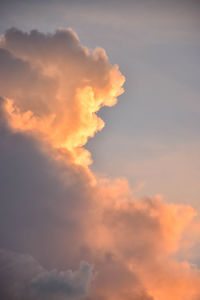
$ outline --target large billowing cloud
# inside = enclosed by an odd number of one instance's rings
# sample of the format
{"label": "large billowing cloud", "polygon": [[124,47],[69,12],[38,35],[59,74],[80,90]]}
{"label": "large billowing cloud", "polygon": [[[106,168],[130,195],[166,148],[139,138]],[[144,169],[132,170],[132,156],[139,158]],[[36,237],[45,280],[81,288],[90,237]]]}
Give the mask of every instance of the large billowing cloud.
{"label": "large billowing cloud", "polygon": [[90,155],[83,147],[89,138],[102,128],[105,123],[95,114],[104,105],[111,106],[116,103],[116,98],[122,91],[123,77],[116,66],[110,65],[103,49],[97,49],[93,52],[81,45],[75,33],[71,30],[60,30],[53,34],[43,34],[37,31],[24,33],[16,29],[10,29],[5,34],[1,43],[0,56],[0,94],[1,98],[0,141],[0,188],[1,192],[0,213],[0,300],[37,300],[70,299],[101,300],[198,300],[200,296],[200,272],[196,266],[177,258],[179,251],[188,246],[184,238],[184,233],[195,227],[195,210],[189,206],[170,204],[165,203],[160,196],[142,199],[135,199],[132,191],[125,179],[100,178],[91,172],[88,166],[91,161]]}
{"label": "large billowing cloud", "polygon": [[0,90],[2,95],[7,98],[10,98],[5,105],[11,123],[14,128],[20,130],[30,130],[36,134],[42,136],[56,148],[64,148],[71,152],[72,157],[74,161],[86,165],[90,164],[90,156],[88,152],[81,147],[86,144],[88,138],[93,136],[97,131],[103,129],[104,123],[95,113],[104,105],[111,106],[116,103],[116,98],[122,91],[121,87],[125,79],[118,70],[118,66],[111,66],[103,49],[98,48],[91,52],[88,48],[81,46],[77,35],[71,30],[59,30],[54,34],[43,34],[37,31],[33,31],[29,34],[24,33],[16,29],[11,29],[6,32],[2,50],[0,56],[2,63],[2,77]]}

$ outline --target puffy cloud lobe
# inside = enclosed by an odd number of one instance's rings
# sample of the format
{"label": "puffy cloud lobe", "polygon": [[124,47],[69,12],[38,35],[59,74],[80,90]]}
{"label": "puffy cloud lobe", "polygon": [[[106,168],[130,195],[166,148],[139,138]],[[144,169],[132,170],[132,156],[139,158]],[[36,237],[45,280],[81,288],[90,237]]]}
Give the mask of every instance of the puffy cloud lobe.
{"label": "puffy cloud lobe", "polygon": [[[88,48],[81,46],[77,35],[70,29],[59,30],[52,34],[43,34],[37,31],[32,31],[28,34],[16,29],[9,29],[5,35],[4,40],[1,44],[2,48],[0,55],[2,60],[6,57],[5,63],[3,63],[2,76],[3,79],[0,88],[1,95],[10,99],[5,106],[12,127],[17,130],[26,130],[40,136],[40,139],[47,141],[55,148],[64,148],[71,152],[73,161],[86,166],[91,162],[90,155],[86,150],[82,148],[90,137],[103,128],[104,122],[95,114],[103,105],[110,106],[116,104],[116,97],[123,92],[121,85],[124,83],[124,78],[119,71],[117,66],[111,66],[103,49],[97,48],[92,52]],[[4,73],[12,78],[9,81],[5,78]]]}
{"label": "puffy cloud lobe", "polygon": [[130,197],[130,192],[127,188],[126,183],[122,182],[120,187],[118,182],[117,190],[118,194],[113,197],[109,190],[113,191],[113,184],[107,184],[108,189],[107,194],[112,204],[107,204],[103,214],[103,221],[105,225],[103,233],[109,231],[109,235],[112,239],[107,239],[107,248],[112,249],[114,254],[122,260],[129,270],[135,272],[154,299],[160,299],[167,300],[173,298],[182,300],[193,299],[198,299],[199,293],[200,272],[197,266],[193,265],[186,261],[182,261],[176,260],[176,253],[180,250],[181,244],[181,240],[184,236],[185,229],[189,230],[192,238],[193,232],[191,222],[196,214],[195,210],[189,206],[165,203],[160,196],[138,200]]}
{"label": "puffy cloud lobe", "polygon": [[112,249],[112,255],[123,262],[122,265],[133,274],[137,274],[137,278],[139,278],[145,288],[154,299],[159,299],[167,300],[173,298],[182,300],[193,299],[198,299],[199,293],[200,272],[196,267],[188,262],[176,260],[174,254],[178,251],[181,246],[180,242],[186,228],[190,228],[191,222],[196,213],[191,207],[183,205],[168,204],[163,202],[160,196],[150,199],[139,200],[130,197],[130,192],[127,188],[126,182],[117,182],[118,197],[116,193],[112,196],[114,187],[112,183],[108,184],[106,193],[109,198],[102,213],[102,222],[103,226],[98,229],[102,236],[102,240],[107,251]]}
{"label": "puffy cloud lobe", "polygon": [[45,272],[40,274],[35,278],[31,281],[31,285],[39,294],[41,293],[50,295],[53,294],[64,294],[70,297],[75,297],[75,298],[83,296],[87,294],[89,286],[92,276],[92,268],[87,262],[82,262],[78,271],[72,272],[71,270],[63,272],[63,271],[59,272],[55,270],[49,272]]}
{"label": "puffy cloud lobe", "polygon": [[0,61],[1,65],[0,80],[0,91],[2,96],[14,99],[16,106],[24,110],[35,110],[46,111],[46,99],[50,99],[50,97],[55,97],[56,85],[53,79],[46,77],[38,70],[32,68],[28,62],[16,57],[6,49],[0,48]]}
{"label": "puffy cloud lobe", "polygon": [[55,270],[49,271],[45,270],[34,258],[29,255],[20,254],[13,252],[0,249],[0,276],[1,280],[0,282],[1,286],[0,293],[1,299],[28,299],[26,300],[39,299],[57,299],[78,299],[86,295],[93,275],[92,270],[92,266],[86,262],[82,262],[79,269],[75,271],[70,270],[66,271],[60,271]]}

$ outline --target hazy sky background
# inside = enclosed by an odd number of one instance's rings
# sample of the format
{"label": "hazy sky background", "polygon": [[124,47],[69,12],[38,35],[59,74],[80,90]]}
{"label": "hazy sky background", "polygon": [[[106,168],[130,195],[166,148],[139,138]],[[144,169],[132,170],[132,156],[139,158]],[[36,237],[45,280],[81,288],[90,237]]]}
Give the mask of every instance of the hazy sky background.
{"label": "hazy sky background", "polygon": [[135,190],[137,195],[141,196],[162,193],[167,201],[190,203],[198,206],[200,191],[200,161],[199,157],[200,149],[199,135],[200,131],[200,103],[199,99],[200,89],[200,23],[199,19],[200,9],[199,1],[95,1],[26,1],[1,1],[0,16],[0,29],[2,33],[12,25],[24,30],[30,30],[34,28],[46,32],[52,31],[60,27],[70,27],[77,32],[83,45],[93,48],[100,46],[105,49],[111,62],[119,65],[121,72],[126,76],[125,92],[119,99],[118,104],[111,109],[105,108],[99,113],[106,122],[106,127],[89,142],[87,147],[91,150],[94,162],[92,168],[95,172],[106,174],[110,176],[126,176]]}

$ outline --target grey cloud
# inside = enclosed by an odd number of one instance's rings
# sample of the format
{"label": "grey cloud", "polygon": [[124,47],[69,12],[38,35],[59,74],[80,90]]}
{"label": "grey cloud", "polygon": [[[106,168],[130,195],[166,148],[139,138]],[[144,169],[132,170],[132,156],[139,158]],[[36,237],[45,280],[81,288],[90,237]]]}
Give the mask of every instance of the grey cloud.
{"label": "grey cloud", "polygon": [[30,253],[37,259],[41,259],[50,266],[54,267],[56,263],[65,264],[65,257],[68,256],[68,262],[76,262],[76,257],[84,246],[84,238],[87,225],[87,220],[86,215],[90,214],[89,204],[91,200],[91,191],[88,187],[88,178],[83,168],[74,165],[67,161],[67,154],[65,151],[65,163],[56,161],[52,158],[50,153],[47,154],[34,140],[26,135],[18,133],[12,133],[3,121],[4,115],[1,113],[0,144],[0,188],[1,192],[0,211],[0,247],[11,249],[15,251]]}
{"label": "grey cloud", "polygon": [[52,294],[60,294],[62,293],[68,296],[73,297],[79,297],[87,294],[89,286],[91,281],[92,275],[92,266],[86,262],[82,262],[78,271],[72,272],[71,270],[67,271],[60,271],[54,270],[49,272],[45,272],[40,274],[35,278],[31,281],[31,285],[38,293],[51,295]]}
{"label": "grey cloud", "polygon": [[48,271],[39,264],[32,256],[13,252],[1,249],[0,250],[0,299],[5,300],[23,300],[21,299],[31,300],[40,299],[38,300],[55,299],[64,299],[73,298],[78,299],[87,295],[93,275],[92,270],[92,266],[86,262],[82,262],[79,269],[75,271],[70,270],[64,271],[58,271],[56,270]]}

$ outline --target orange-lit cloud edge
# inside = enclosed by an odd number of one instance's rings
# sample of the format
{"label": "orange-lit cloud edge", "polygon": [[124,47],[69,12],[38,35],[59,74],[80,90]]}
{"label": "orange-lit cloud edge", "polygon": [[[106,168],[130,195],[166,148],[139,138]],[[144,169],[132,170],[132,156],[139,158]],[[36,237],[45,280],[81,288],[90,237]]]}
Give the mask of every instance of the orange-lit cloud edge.
{"label": "orange-lit cloud edge", "polygon": [[[123,85],[125,78],[120,72],[117,65],[112,66],[109,62],[104,49],[98,48],[92,51],[85,47],[81,46],[78,38],[72,29],[60,30],[53,34],[44,34],[34,31],[28,34],[16,29],[11,29],[5,35],[1,42],[1,47],[12,54],[10,59],[22,65],[17,76],[1,86],[1,92],[5,99],[3,107],[9,125],[13,131],[26,133],[36,139],[47,155],[51,155],[56,160],[61,160],[65,163],[71,163],[84,169],[88,182],[95,194],[93,201],[94,209],[86,239],[92,253],[112,253],[112,268],[102,267],[100,261],[97,270],[97,280],[91,288],[92,297],[111,300],[134,299],[175,300],[200,300],[200,272],[198,268],[187,261],[178,259],[178,253],[188,253],[198,239],[199,225],[197,212],[191,206],[165,203],[160,195],[153,198],[135,199],[134,192],[130,187],[126,179],[117,179],[103,178],[91,172],[89,166],[92,162],[91,155],[84,147],[89,139],[104,127],[104,122],[96,113],[104,106],[112,106],[116,104],[118,96],[123,93]],[[145,296],[140,289],[140,285],[146,290]],[[108,277],[114,277],[113,281]]]}

